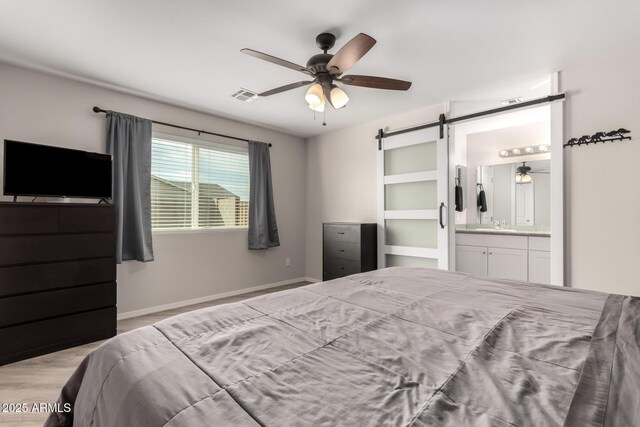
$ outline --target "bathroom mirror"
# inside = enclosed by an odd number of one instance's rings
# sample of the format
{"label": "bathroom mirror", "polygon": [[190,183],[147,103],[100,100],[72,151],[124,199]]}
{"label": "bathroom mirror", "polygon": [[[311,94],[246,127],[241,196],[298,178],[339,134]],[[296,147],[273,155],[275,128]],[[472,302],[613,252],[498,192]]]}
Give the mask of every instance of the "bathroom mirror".
{"label": "bathroom mirror", "polygon": [[475,222],[468,222],[479,224],[493,224],[498,220],[503,227],[534,227],[540,230],[548,229],[550,225],[550,159],[523,162],[476,166],[475,174],[476,196],[481,190],[485,190],[486,210],[477,208]]}

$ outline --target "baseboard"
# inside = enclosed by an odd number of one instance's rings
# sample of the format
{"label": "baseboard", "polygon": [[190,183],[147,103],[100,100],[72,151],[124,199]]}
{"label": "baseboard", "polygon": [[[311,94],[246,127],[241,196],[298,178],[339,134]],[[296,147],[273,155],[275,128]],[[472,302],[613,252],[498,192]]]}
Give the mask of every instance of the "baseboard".
{"label": "baseboard", "polygon": [[304,280],[308,282],[313,283],[321,282],[322,280],[310,277],[305,277]]}
{"label": "baseboard", "polygon": [[145,315],[201,303],[234,296],[241,295],[247,293],[268,289],[281,286],[305,281],[312,282],[316,282],[319,280],[305,277],[301,277],[283,281],[265,284],[243,289],[216,294],[206,296],[157,306],[121,313],[117,314],[117,320],[121,320]]}

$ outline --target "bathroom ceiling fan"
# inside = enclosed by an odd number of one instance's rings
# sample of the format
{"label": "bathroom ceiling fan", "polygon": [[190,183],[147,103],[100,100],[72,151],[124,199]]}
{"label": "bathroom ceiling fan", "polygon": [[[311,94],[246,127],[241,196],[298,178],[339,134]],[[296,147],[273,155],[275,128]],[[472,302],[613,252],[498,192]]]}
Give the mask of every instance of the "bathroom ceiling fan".
{"label": "bathroom ceiling fan", "polygon": [[522,166],[517,167],[516,170],[516,174],[515,178],[516,182],[521,184],[530,183],[532,180],[531,174],[530,176],[529,172],[530,172],[532,168],[528,166],[526,166],[526,162],[522,162]]}
{"label": "bathroom ceiling fan", "polygon": [[325,107],[325,100],[336,109],[344,107],[349,100],[347,94],[335,83],[379,89],[407,91],[411,86],[411,82],[388,78],[363,75],[342,75],[348,70],[375,45],[376,40],[363,33],[358,34],[340,49],[335,55],[327,53],[334,45],[336,39],[334,35],[329,33],[321,33],[316,38],[316,44],[324,53],[313,55],[307,62],[305,67],[261,52],[246,48],[240,51],[246,54],[308,75],[313,80],[304,80],[279,87],[263,92],[257,95],[264,97],[273,95],[304,86],[312,85],[306,93],[305,98],[311,109],[315,111],[323,112]]}

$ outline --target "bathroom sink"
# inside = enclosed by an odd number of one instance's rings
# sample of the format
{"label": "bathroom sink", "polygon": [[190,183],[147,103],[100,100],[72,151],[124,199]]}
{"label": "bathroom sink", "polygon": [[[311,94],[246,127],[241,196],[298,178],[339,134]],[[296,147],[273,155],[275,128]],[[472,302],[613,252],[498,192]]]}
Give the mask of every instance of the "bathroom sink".
{"label": "bathroom sink", "polygon": [[491,232],[511,232],[516,233],[517,231],[518,230],[510,229],[503,229],[485,228],[475,228],[477,229],[472,229],[476,231]]}

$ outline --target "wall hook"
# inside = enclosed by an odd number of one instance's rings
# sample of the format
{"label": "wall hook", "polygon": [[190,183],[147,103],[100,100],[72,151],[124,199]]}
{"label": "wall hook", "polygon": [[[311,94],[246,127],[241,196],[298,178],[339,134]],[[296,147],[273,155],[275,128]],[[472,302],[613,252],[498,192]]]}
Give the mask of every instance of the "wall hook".
{"label": "wall hook", "polygon": [[570,147],[583,145],[587,145],[591,143],[596,144],[599,142],[605,143],[614,141],[631,140],[632,138],[630,134],[630,131],[624,128],[619,128],[618,130],[614,130],[607,132],[597,132],[590,136],[588,135],[584,135],[578,138],[572,138],[567,141],[562,147]]}

